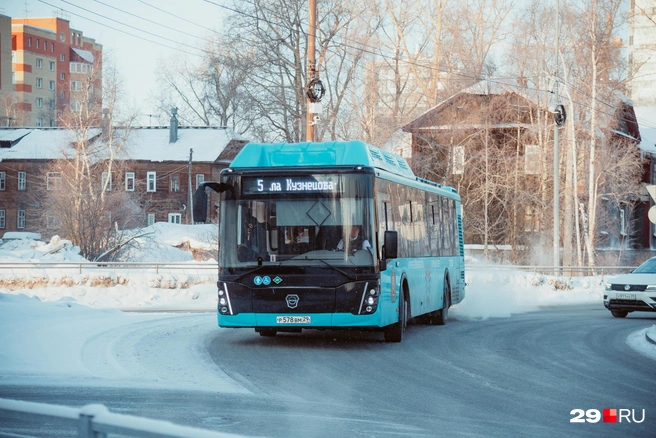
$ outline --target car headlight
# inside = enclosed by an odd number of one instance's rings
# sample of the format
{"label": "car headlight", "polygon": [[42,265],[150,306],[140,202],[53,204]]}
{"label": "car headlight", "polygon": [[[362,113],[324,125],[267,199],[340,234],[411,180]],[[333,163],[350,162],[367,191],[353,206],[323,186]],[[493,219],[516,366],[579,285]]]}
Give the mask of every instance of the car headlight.
{"label": "car headlight", "polygon": [[656,285],[647,285],[646,290],[648,290],[652,291],[656,290]]}
{"label": "car headlight", "polygon": [[612,284],[610,283],[605,283],[605,290],[608,291],[612,290]]}

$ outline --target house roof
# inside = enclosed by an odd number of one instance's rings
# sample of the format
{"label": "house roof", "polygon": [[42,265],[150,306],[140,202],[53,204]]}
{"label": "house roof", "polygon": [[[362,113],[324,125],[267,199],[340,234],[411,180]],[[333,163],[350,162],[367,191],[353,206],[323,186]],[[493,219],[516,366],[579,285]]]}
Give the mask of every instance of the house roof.
{"label": "house roof", "polygon": [[169,143],[169,127],[164,128],[135,128],[130,134],[126,151],[130,159],[158,162],[169,161],[188,161],[190,149],[193,149],[193,162],[215,162],[233,140],[242,143],[246,143],[247,139],[228,128],[220,127],[178,128],[178,140],[174,143]]}
{"label": "house roof", "polygon": [[[124,148],[123,159],[157,162],[172,161],[188,161],[190,149],[193,149],[193,162],[215,162],[235,141],[241,144],[248,142],[245,138],[237,134],[231,128],[204,127],[200,128],[178,128],[178,140],[174,143],[169,143],[169,128],[165,127],[157,128],[132,128]],[[48,160],[61,158],[65,156],[75,138],[71,131],[62,128],[24,129],[0,128],[0,160]],[[100,128],[93,128],[89,134],[89,139],[96,138],[101,132]]]}
{"label": "house roof", "polygon": [[[70,130],[55,128],[34,129],[28,128],[15,129],[9,128],[0,128],[0,160],[16,159],[17,160],[49,160],[58,158],[62,158],[65,152],[76,139]],[[91,131],[89,138],[93,138],[100,133],[100,129],[96,128]]]}
{"label": "house roof", "polygon": [[[451,124],[445,124],[437,122],[439,113],[450,106],[454,105],[453,102],[459,97],[464,95],[481,96],[487,96],[515,94],[531,104],[537,106],[538,99],[537,94],[529,92],[531,90],[520,84],[514,79],[487,79],[478,82],[458,92],[429,109],[401,128],[404,132],[416,132],[426,130],[475,128],[475,126],[460,122],[455,125]],[[510,127],[525,126],[511,123],[500,125],[494,127],[505,128]]]}
{"label": "house roof", "polygon": [[634,108],[640,132],[641,141],[639,145],[640,149],[650,153],[656,153],[656,106],[643,106]]}

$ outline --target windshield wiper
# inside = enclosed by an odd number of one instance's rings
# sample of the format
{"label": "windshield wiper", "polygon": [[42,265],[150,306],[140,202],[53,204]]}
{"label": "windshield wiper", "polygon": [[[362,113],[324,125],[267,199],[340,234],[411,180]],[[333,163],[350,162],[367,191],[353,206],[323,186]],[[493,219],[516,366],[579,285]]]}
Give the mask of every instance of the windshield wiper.
{"label": "windshield wiper", "polygon": [[247,271],[240,275],[232,281],[238,281],[244,277],[255,272],[256,272],[265,267],[269,266],[271,265],[261,265],[251,270]]}
{"label": "windshield wiper", "polygon": [[347,273],[340,269],[332,265],[321,259],[314,259],[328,266],[334,270],[337,271],[343,275],[347,278],[352,281],[355,281],[356,279],[357,278],[353,277]]}

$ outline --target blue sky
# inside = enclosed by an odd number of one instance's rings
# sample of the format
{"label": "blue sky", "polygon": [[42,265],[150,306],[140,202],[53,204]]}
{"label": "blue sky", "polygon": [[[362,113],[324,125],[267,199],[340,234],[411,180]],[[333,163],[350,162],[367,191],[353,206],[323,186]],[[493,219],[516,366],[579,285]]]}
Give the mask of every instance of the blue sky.
{"label": "blue sky", "polygon": [[[156,88],[156,70],[160,62],[174,62],[179,57],[196,58],[189,53],[201,54],[195,47],[202,47],[215,29],[219,30],[226,10],[216,5],[228,3],[223,0],[180,0],[0,0],[0,12],[13,18],[30,17],[50,17],[57,15],[70,21],[72,27],[80,30],[88,37],[103,45],[103,50],[114,59],[124,83],[125,101],[140,113],[139,124],[148,125],[150,120],[149,114],[156,114],[151,100]],[[162,120],[169,120],[166,115]]]}

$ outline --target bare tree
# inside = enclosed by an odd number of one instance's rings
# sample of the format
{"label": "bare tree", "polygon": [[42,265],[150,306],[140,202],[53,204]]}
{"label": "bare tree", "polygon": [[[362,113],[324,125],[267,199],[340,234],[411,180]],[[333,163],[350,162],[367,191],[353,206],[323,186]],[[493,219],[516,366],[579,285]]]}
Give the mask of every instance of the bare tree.
{"label": "bare tree", "polygon": [[44,174],[45,185],[40,195],[43,214],[43,227],[50,232],[58,232],[78,246],[83,256],[94,259],[114,245],[122,230],[140,225],[144,216],[138,197],[138,191],[132,192],[117,189],[120,184],[119,177],[126,162],[125,148],[134,116],[130,113],[122,114],[118,105],[121,87],[117,72],[112,65],[105,63],[102,94],[98,90],[97,85],[101,70],[99,60],[94,69],[90,69],[83,83],[81,91],[75,95],[73,105],[62,114],[61,121],[71,134],[72,138],[69,144],[61,145],[62,158],[53,161]]}

